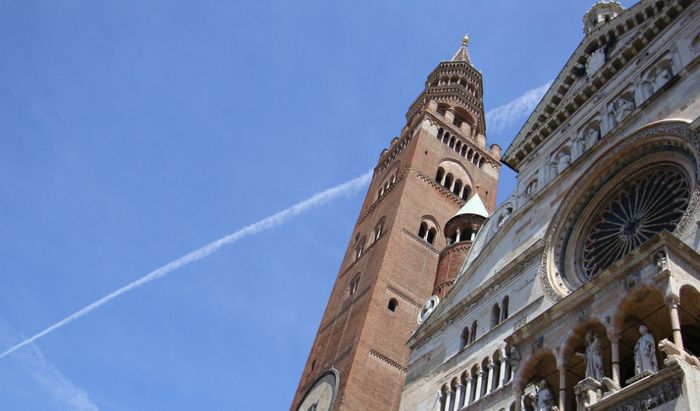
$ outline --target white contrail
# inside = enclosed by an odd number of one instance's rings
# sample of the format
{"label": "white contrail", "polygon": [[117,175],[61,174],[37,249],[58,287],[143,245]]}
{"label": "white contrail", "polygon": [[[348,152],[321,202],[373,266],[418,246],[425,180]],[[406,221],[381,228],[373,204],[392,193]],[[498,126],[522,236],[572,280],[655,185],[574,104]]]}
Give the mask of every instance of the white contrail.
{"label": "white contrail", "polygon": [[498,132],[502,130],[524,115],[532,111],[542,98],[551,85],[551,81],[541,86],[530,90],[508,103],[495,108],[486,113],[487,125],[489,130],[493,132]]}
{"label": "white contrail", "polygon": [[286,209],[240,229],[208,244],[162,266],[94,302],[52,325],[40,332],[11,347],[0,354],[0,359],[62,327],[78,319],[119,296],[129,291],[170,273],[186,265],[204,258],[219,250],[223,246],[237,241],[245,237],[279,226],[291,218],[320,205],[328,202],[342,195],[350,195],[367,185],[371,178],[372,170],[360,176],[340,185],[316,194],[309,198]]}
{"label": "white contrail", "polygon": [[[21,369],[25,372],[52,397],[62,403],[65,409],[77,411],[98,411],[98,406],[90,398],[87,392],[74,384],[62,375],[60,371],[45,358],[41,350],[35,346],[31,346],[30,349],[25,350],[14,357]],[[14,344],[25,338],[7,322],[4,318],[0,317],[0,343],[7,344]]]}

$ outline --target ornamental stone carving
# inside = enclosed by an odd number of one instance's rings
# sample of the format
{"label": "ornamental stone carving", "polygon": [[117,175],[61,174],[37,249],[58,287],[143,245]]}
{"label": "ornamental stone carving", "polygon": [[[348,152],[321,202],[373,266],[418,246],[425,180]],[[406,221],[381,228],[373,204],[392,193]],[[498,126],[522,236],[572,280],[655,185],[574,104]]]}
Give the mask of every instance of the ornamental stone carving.
{"label": "ornamental stone carving", "polygon": [[434,310],[440,302],[439,296],[433,295],[423,306],[419,312],[417,320],[418,324],[422,324],[429,316]]}
{"label": "ornamental stone carving", "polygon": [[662,382],[655,386],[641,392],[621,404],[617,404],[611,407],[609,411],[651,410],[679,397],[682,393],[682,381],[679,377],[674,379]]}
{"label": "ornamental stone carving", "polygon": [[599,69],[600,69],[605,62],[605,50],[603,46],[594,51],[590,56],[586,64],[586,73],[589,78]]}
{"label": "ornamental stone carving", "polygon": [[[561,209],[556,212],[550,223],[538,274],[546,296],[553,302],[558,301],[638,245],[662,229],[651,219],[620,218],[615,216],[622,214],[619,209],[620,200],[638,192],[629,182],[642,189],[644,181],[659,187],[657,179],[667,171],[675,184],[661,183],[659,189],[672,190],[674,195],[645,193],[646,203],[653,198],[665,198],[663,208],[680,199],[685,205],[675,203],[670,205],[674,209],[672,221],[667,220],[666,229],[680,236],[691,226],[695,214],[700,208],[700,190],[694,176],[700,176],[700,136],[689,128],[687,123],[676,121],[669,121],[645,128],[621,139],[620,143],[595,161],[601,164],[607,164],[607,173],[589,181],[585,175],[575,185],[578,190],[573,190],[561,203]],[[642,204],[635,200],[634,204],[625,204],[625,211],[638,210]],[[649,156],[664,153],[666,161],[662,163],[654,162]],[[613,221],[617,229],[614,233],[603,226],[608,221]],[[647,161],[649,166],[630,168],[629,163],[642,164]],[[608,245],[608,251],[616,257],[601,254]],[[628,288],[634,286],[634,278],[630,281]],[[589,127],[584,127],[581,133],[586,133]],[[585,254],[587,261],[583,264]]]}

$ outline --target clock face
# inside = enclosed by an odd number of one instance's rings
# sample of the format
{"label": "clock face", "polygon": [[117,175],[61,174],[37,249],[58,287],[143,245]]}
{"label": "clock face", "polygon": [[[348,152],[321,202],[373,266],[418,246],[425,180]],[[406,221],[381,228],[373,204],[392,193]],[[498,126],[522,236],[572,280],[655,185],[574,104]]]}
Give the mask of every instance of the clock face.
{"label": "clock face", "polygon": [[300,411],[330,411],[333,404],[335,393],[337,380],[334,372],[328,372],[323,375],[314,385],[312,389],[308,393],[297,410]]}

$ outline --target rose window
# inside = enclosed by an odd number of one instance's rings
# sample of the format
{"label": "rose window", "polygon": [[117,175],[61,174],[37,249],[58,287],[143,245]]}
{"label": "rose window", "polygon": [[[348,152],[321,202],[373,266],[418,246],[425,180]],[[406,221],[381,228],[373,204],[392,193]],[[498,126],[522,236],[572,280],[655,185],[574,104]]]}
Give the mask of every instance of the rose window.
{"label": "rose window", "polygon": [[690,189],[687,177],[678,168],[662,167],[622,183],[617,191],[610,194],[608,199],[603,201],[593,215],[588,229],[584,232],[580,257],[582,273],[587,280],[594,276],[662,230],[673,231],[676,225],[683,215],[690,198]]}

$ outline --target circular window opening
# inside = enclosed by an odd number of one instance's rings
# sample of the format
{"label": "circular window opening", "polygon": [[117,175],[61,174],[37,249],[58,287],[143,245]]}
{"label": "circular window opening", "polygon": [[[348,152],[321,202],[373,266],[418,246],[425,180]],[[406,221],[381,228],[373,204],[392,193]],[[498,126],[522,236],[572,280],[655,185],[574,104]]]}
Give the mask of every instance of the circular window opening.
{"label": "circular window opening", "polygon": [[646,169],[624,180],[608,193],[584,222],[577,253],[582,280],[587,281],[599,273],[655,235],[663,230],[673,231],[683,215],[690,200],[690,182],[684,170],[671,164],[666,164]]}

